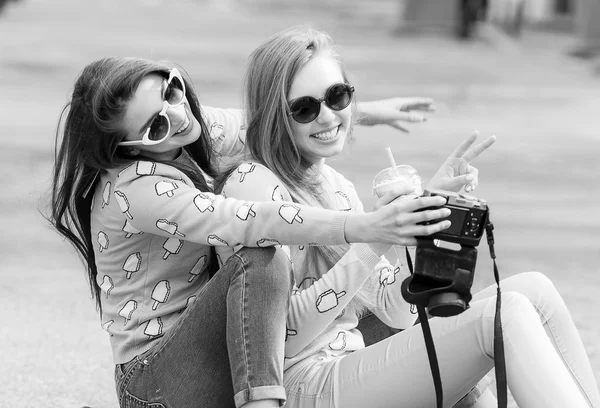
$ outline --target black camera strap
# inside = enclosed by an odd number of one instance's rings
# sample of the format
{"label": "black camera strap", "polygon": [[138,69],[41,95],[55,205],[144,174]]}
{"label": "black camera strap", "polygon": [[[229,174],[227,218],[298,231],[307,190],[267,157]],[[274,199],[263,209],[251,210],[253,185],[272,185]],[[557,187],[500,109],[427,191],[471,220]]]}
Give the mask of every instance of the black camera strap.
{"label": "black camera strap", "polygon": [[[488,245],[493,265],[494,276],[497,286],[497,294],[495,315],[494,322],[494,363],[496,382],[498,408],[507,408],[507,384],[503,336],[501,318],[501,294],[499,273],[496,261],[496,257],[494,248],[493,225],[488,218],[485,228]],[[428,320],[428,317],[424,307],[416,305],[420,322],[422,329],[436,394],[436,408],[443,408],[443,392],[441,378],[437,356]],[[406,258],[410,273],[413,274],[413,263],[408,248],[405,247]]]}
{"label": "black camera strap", "polygon": [[497,292],[496,307],[494,323],[494,355],[496,383],[498,406],[500,408],[507,408],[507,387],[506,370],[504,348],[503,335],[501,319],[501,293],[499,273],[496,261],[493,232],[494,227],[488,216],[488,218],[485,229],[490,254],[493,264],[494,277],[497,285]]}
{"label": "black camera strap", "polygon": [[[428,317],[424,307],[416,304],[420,324],[422,329],[430,366],[436,394],[436,407],[441,408],[443,407],[443,392],[437,356],[429,324]],[[413,263],[407,247],[405,247],[405,251],[409,272],[413,275]]]}

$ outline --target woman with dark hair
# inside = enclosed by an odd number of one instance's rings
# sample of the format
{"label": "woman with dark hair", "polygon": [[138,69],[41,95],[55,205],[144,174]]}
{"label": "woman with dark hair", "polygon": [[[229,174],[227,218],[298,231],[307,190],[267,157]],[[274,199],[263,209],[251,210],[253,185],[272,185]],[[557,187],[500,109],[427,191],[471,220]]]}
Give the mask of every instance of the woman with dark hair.
{"label": "woman with dark hair", "polygon": [[[402,298],[401,283],[409,274],[399,263],[392,264],[383,257],[391,246],[380,242],[319,246],[286,246],[294,280],[287,316],[285,349],[284,382],[287,395],[286,408],[359,407],[433,407],[436,401],[423,335],[409,304]],[[229,197],[261,201],[266,198],[358,213],[363,212],[363,206],[351,182],[325,163],[341,152],[351,133],[354,91],[330,36],[311,28],[292,28],[276,34],[256,49],[250,56],[245,85],[246,111],[248,122],[246,142],[249,160],[241,162],[224,184],[223,193]],[[502,319],[508,385],[519,407],[600,407],[600,397],[587,355],[569,312],[550,280],[540,273],[521,273],[503,280]],[[494,365],[494,321],[496,310],[495,286],[476,294],[469,308],[459,315],[429,320],[443,385],[444,406],[451,406],[466,394]],[[478,172],[468,163],[496,141],[493,136],[472,147],[475,139],[473,135],[458,147],[429,182],[427,188],[457,191],[478,185]],[[359,318],[367,309],[388,325],[405,330],[367,347],[357,326]],[[414,199],[399,198],[396,191],[383,195],[375,204],[376,210],[397,201],[409,203]],[[216,249],[226,259],[233,249],[221,247]],[[406,188],[400,194],[412,194],[411,188]]]}
{"label": "woman with dark hair", "polygon": [[[448,228],[448,222],[420,225],[423,221],[436,219],[443,215],[441,210],[412,211],[441,205],[441,198],[423,198],[410,203],[392,203],[370,214],[353,214],[290,203],[241,201],[212,193],[212,181],[217,172],[213,148],[229,154],[235,151],[243,135],[241,113],[201,107],[191,81],[173,65],[132,58],[105,58],[87,65],[77,80],[57,140],[50,218],[55,228],[75,246],[87,269],[90,286],[101,315],[102,327],[109,333],[114,358],[118,398],[122,407],[140,406],[169,407],[277,406],[285,397],[282,380],[286,306],[291,288],[291,271],[287,257],[275,244],[297,245],[311,243],[334,245],[359,242],[409,243],[414,235],[426,235]],[[240,251],[219,269],[213,246],[239,245],[250,247]]]}

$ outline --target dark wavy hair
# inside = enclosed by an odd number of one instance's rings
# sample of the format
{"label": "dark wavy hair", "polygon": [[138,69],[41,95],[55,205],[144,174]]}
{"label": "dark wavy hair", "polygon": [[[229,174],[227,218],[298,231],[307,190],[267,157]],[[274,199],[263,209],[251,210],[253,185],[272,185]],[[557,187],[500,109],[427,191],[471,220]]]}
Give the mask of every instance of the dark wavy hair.
{"label": "dark wavy hair", "polygon": [[[97,271],[90,228],[91,205],[94,187],[103,171],[119,167],[138,160],[144,160],[143,156],[129,156],[128,149],[117,146],[126,136],[122,123],[128,105],[143,78],[152,73],[157,73],[166,77],[174,64],[167,62],[157,62],[137,58],[109,57],[92,62],[84,68],[75,83],[71,99],[61,112],[55,140],[55,156],[51,194],[50,213],[47,217],[55,229],[73,245],[86,266],[90,288],[98,309],[102,313],[99,294],[100,290],[96,282]],[[184,148],[203,170],[212,177],[217,176],[211,162],[212,152],[207,125],[203,119],[197,95],[187,73],[178,66],[183,76],[186,88],[186,96],[192,113],[201,125],[202,133],[198,140]],[[178,168],[191,178],[198,189],[205,191],[211,190],[202,175],[192,169],[176,163],[168,163]]]}

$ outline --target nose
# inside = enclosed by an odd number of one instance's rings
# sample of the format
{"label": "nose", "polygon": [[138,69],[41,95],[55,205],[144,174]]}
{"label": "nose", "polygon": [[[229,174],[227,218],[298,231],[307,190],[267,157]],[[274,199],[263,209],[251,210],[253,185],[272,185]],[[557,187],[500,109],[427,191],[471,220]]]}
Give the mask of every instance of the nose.
{"label": "nose", "polygon": [[183,103],[175,106],[169,106],[169,107],[166,112],[171,122],[171,125],[182,123],[187,115],[185,108],[185,103],[184,105]]}
{"label": "nose", "polygon": [[317,122],[321,124],[326,124],[331,122],[335,119],[335,115],[334,111],[327,106],[324,102],[321,102],[319,115],[317,118]]}

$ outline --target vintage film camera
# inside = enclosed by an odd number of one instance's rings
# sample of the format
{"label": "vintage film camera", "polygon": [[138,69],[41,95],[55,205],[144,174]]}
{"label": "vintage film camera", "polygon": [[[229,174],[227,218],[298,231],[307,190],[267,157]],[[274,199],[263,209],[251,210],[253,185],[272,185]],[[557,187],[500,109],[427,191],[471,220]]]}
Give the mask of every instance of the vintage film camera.
{"label": "vintage film camera", "polygon": [[[450,316],[458,314],[467,309],[472,296],[470,292],[474,277],[477,255],[477,247],[483,235],[488,218],[489,210],[485,201],[472,196],[440,190],[425,190],[423,196],[442,196],[446,198],[446,204],[439,208],[449,208],[451,213],[446,219],[451,220],[451,225],[448,229],[430,236],[417,237],[418,241],[413,274],[402,283],[402,294],[407,302],[425,307],[432,316]],[[444,242],[453,243],[458,249],[446,246]]]}

